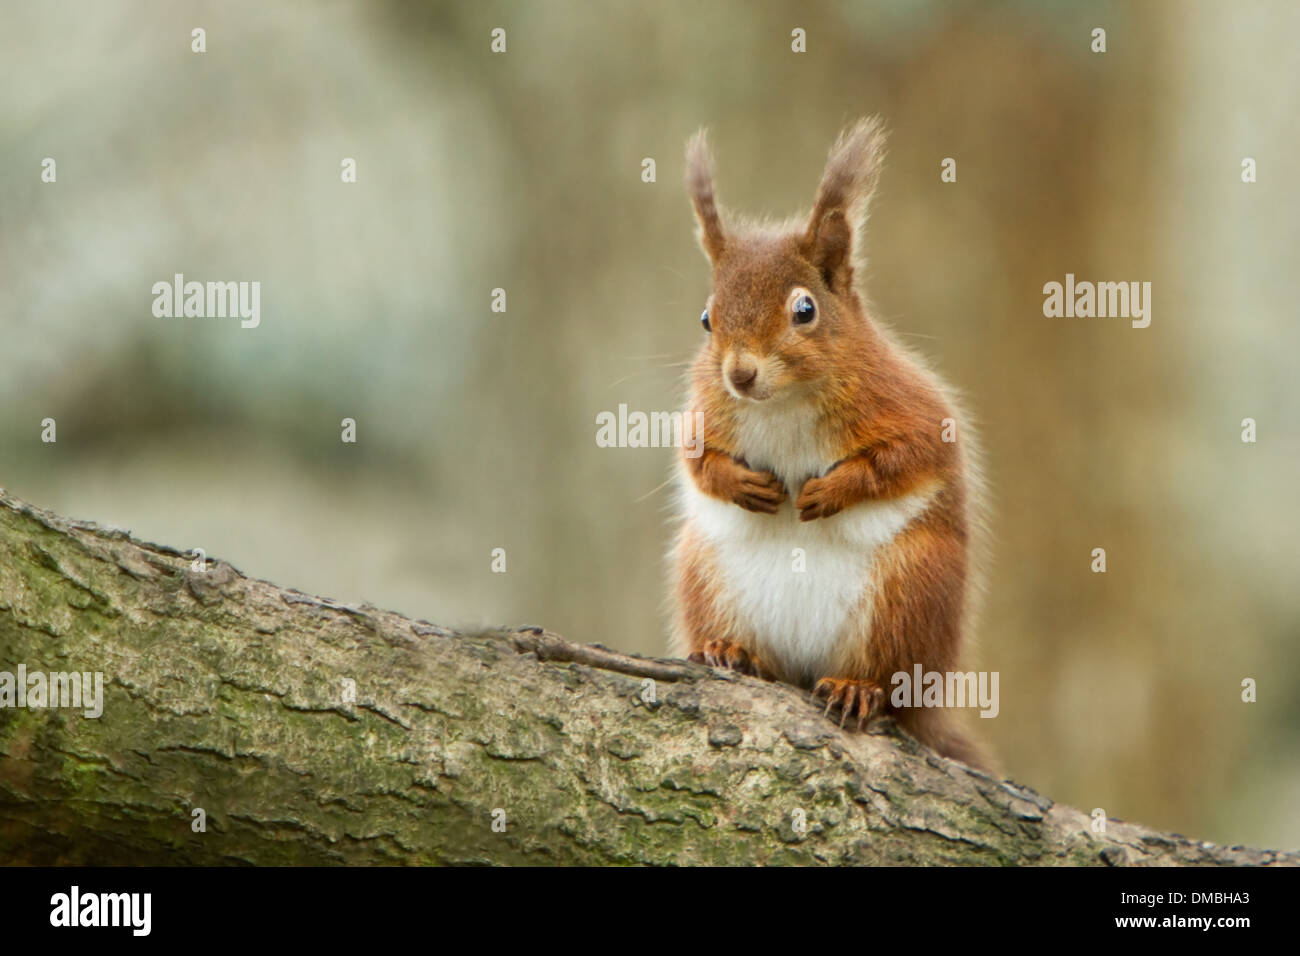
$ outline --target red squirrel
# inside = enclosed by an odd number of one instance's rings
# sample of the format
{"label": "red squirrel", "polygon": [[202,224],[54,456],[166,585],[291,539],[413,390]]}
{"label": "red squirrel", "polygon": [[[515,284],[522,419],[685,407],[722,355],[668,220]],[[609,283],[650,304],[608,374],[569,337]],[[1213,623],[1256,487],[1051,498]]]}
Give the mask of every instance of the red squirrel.
{"label": "red squirrel", "polygon": [[861,235],[880,166],[884,137],[880,121],[868,117],[844,130],[830,153],[810,217],[775,225],[746,222],[721,213],[714,194],[712,161],[703,129],[687,146],[687,184],[698,226],[697,237],[712,267],[712,290],[702,316],[704,340],[691,372],[687,420],[702,422],[702,433],[679,460],[681,525],[674,548],[675,597],[674,652],[692,660],[799,686],[861,728],[877,714],[890,713],[912,735],[943,755],[988,769],[982,750],[958,728],[955,710],[892,705],[892,674],[955,670],[969,618],[976,471],[964,430],[946,386],[874,322],[854,280],[861,271]]}

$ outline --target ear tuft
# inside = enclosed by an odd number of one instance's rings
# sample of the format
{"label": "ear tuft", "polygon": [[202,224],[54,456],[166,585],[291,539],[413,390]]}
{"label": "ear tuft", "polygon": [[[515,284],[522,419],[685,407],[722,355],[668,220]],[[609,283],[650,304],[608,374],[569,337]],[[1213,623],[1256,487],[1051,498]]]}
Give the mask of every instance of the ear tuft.
{"label": "ear tuft", "polygon": [[702,128],[688,141],[686,153],[686,173],[687,187],[698,223],[698,239],[709,260],[716,262],[725,248],[725,239],[713,187],[713,162],[707,139],[707,131]]}
{"label": "ear tuft", "polygon": [[860,232],[866,221],[870,199],[875,189],[884,152],[885,133],[882,121],[877,117],[867,117],[844,129],[831,150],[804,237],[804,246],[809,259],[820,269],[829,288],[837,292],[847,292],[852,282],[853,258]]}

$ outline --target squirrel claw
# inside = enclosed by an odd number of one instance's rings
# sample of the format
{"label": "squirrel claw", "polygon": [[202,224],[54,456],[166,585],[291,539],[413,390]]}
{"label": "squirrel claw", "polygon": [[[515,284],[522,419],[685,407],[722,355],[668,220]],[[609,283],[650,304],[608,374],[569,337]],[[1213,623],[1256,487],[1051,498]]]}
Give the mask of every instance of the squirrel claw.
{"label": "squirrel claw", "polygon": [[863,730],[867,722],[879,712],[884,695],[881,686],[874,681],[837,678],[823,678],[813,687],[812,696],[815,701],[825,696],[826,701],[825,716],[829,716],[833,708],[838,707],[840,711],[839,727],[843,728],[847,717],[856,714],[858,731]]}
{"label": "squirrel claw", "polygon": [[710,666],[729,670],[746,675],[770,679],[770,674],[756,656],[740,645],[727,640],[713,639],[704,642],[702,650],[689,655],[688,660]]}

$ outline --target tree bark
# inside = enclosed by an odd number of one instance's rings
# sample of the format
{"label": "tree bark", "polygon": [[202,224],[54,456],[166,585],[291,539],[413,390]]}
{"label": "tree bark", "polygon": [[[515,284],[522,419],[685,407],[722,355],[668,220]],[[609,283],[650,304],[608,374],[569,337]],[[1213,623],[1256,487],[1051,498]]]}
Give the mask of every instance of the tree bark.
{"label": "tree bark", "polygon": [[840,730],[799,690],[679,661],[649,659],[567,642],[539,627],[460,633],[364,605],[344,605],[249,578],[219,560],[195,570],[192,555],[33,508],[0,491],[0,672],[103,672],[103,715],[89,718],[80,707],[0,708],[0,862],[102,864],[1297,864],[1297,854],[1217,846],[1112,820],[1097,834],[1086,814],[936,756],[883,719],[866,734]]}

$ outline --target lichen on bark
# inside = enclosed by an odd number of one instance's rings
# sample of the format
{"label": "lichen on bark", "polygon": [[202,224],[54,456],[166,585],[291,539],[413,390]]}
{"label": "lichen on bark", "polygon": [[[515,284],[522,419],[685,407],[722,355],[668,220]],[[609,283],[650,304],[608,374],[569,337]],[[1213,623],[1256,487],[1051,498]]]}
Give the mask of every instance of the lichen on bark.
{"label": "lichen on bark", "polygon": [[[644,658],[566,641],[538,627],[462,633],[374,608],[317,598],[247,577],[220,560],[195,571],[190,554],[36,509],[0,491],[0,670],[97,671],[105,675],[102,717],[69,708],[0,708],[0,860],[7,862],[109,864],[958,864],[1026,865],[1297,864],[1297,854],[1215,846],[1113,820],[1098,834],[1085,814],[932,754],[885,720],[866,734],[838,729],[798,690],[681,662]],[[195,810],[202,810],[206,829],[195,832]]]}

